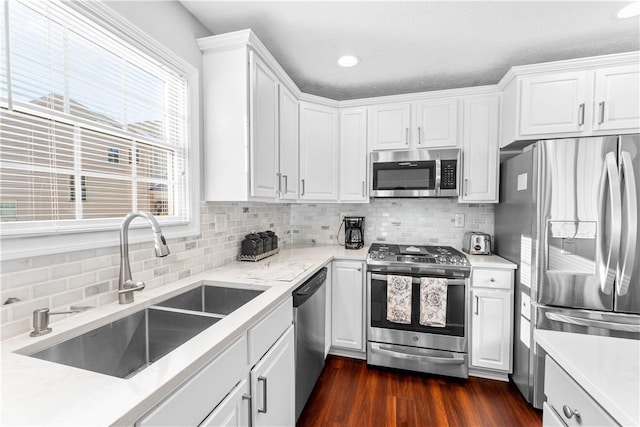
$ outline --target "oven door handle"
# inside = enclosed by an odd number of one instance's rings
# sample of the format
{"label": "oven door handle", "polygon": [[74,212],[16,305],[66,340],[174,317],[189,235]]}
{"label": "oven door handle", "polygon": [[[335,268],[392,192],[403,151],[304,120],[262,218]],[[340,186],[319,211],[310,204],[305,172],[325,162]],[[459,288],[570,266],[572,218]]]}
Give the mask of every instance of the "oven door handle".
{"label": "oven door handle", "polygon": [[[465,279],[453,279],[447,278],[447,285],[450,286],[461,285],[465,285]],[[373,280],[378,280],[386,282],[389,275],[372,273],[370,278]],[[412,277],[412,283],[420,284],[420,277]],[[429,276],[421,276],[424,277],[431,277]],[[399,276],[403,276],[401,273]]]}
{"label": "oven door handle", "polygon": [[400,352],[392,350],[393,347],[375,343],[371,343],[371,352],[390,356],[396,358],[415,361],[442,364],[452,364],[457,365],[465,363],[465,359],[463,356],[449,357],[430,356],[408,352]]}

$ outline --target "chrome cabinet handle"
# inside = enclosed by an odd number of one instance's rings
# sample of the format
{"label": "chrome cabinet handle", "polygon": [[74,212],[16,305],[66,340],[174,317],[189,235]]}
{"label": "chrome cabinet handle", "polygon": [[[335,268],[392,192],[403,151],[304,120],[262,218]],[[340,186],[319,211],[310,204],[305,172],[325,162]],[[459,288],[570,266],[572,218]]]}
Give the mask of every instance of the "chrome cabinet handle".
{"label": "chrome cabinet handle", "polygon": [[365,181],[362,181],[362,196],[364,199],[365,195]]}
{"label": "chrome cabinet handle", "polygon": [[578,121],[578,125],[580,126],[584,125],[585,113],[585,105],[586,104],[582,103],[579,105],[578,116],[579,116]]}
{"label": "chrome cabinet handle", "polygon": [[464,183],[464,196],[467,196],[468,184],[468,180],[469,179],[465,178]]}
{"label": "chrome cabinet handle", "polygon": [[301,187],[302,185],[301,192],[301,196],[304,196],[305,194],[305,180],[303,179],[301,179]]}
{"label": "chrome cabinet handle", "polygon": [[265,377],[259,376],[258,378],[258,382],[262,381],[263,385],[262,384],[263,392],[263,406],[262,408],[258,408],[258,412],[261,413],[267,413],[267,378]]}
{"label": "chrome cabinet handle", "polygon": [[580,420],[580,412],[577,410],[572,410],[567,404],[563,405],[563,414],[564,414],[566,418],[570,419],[571,418],[575,415],[576,419]]}
{"label": "chrome cabinet handle", "polygon": [[284,194],[288,194],[288,177],[287,175],[283,175],[284,181]]}
{"label": "chrome cabinet handle", "polygon": [[417,140],[418,145],[421,145],[422,141],[421,134],[422,133],[421,128],[422,127],[418,126],[418,142]]}
{"label": "chrome cabinet handle", "polygon": [[252,396],[246,393],[242,395],[242,400],[244,400],[248,401],[248,421],[247,426],[251,426],[253,425],[252,420],[252,407],[251,409]]}
{"label": "chrome cabinet handle", "polygon": [[281,181],[282,177],[281,173],[276,173],[276,177],[278,182],[277,189],[276,193],[281,194],[282,194],[281,187],[282,189],[282,183]]}
{"label": "chrome cabinet handle", "polygon": [[598,124],[602,124],[604,121],[605,103],[604,101],[603,101],[599,103],[599,119]]}
{"label": "chrome cabinet handle", "polygon": [[405,131],[405,145],[409,145],[409,128],[407,127]]}
{"label": "chrome cabinet handle", "polygon": [[475,296],[475,309],[474,314],[477,315],[479,314],[479,297],[477,296]]}

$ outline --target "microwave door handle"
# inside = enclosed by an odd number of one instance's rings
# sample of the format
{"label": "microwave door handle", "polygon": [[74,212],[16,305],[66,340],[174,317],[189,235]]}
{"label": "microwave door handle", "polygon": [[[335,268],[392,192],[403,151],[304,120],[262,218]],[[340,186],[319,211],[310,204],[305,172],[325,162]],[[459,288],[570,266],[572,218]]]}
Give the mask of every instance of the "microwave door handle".
{"label": "microwave door handle", "polygon": [[[601,175],[599,193],[599,204],[600,208],[599,217],[597,224],[597,272],[596,277],[602,292],[608,295],[612,293],[615,274],[612,269],[617,267],[619,256],[621,229],[621,195],[620,182],[617,170],[617,164],[614,152],[608,152],[605,156],[603,169]],[[604,196],[608,189],[611,214],[610,224],[611,224],[610,238],[608,248],[603,247],[605,242],[605,229],[603,218],[606,216],[604,212],[606,201]]]}
{"label": "microwave door handle", "polygon": [[636,261],[637,233],[637,214],[638,204],[635,172],[633,166],[631,156],[628,152],[622,150],[621,157],[621,176],[624,180],[624,192],[623,196],[626,201],[626,209],[625,213],[627,218],[627,234],[626,247],[622,248],[624,251],[623,260],[618,264],[617,277],[617,296],[623,296],[627,294],[630,284],[631,277]]}

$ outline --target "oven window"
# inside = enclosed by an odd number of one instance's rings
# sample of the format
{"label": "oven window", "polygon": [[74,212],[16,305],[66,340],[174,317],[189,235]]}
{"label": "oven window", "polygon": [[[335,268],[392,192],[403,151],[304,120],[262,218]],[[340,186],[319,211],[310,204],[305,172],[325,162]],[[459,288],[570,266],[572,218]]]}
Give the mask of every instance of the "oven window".
{"label": "oven window", "polygon": [[373,165],[373,190],[431,190],[435,189],[435,161],[418,161],[416,162],[407,162],[377,163]]}
{"label": "oven window", "polygon": [[386,280],[377,280],[372,278],[370,282],[371,314],[370,318],[371,326],[378,328],[402,330],[444,335],[464,337],[465,333],[464,327],[465,321],[465,285],[449,285],[447,288],[447,298],[446,323],[445,327],[431,327],[419,325],[420,309],[419,291],[420,287],[419,283],[412,283],[411,314],[411,324],[403,324],[392,322],[387,320],[387,284]]}

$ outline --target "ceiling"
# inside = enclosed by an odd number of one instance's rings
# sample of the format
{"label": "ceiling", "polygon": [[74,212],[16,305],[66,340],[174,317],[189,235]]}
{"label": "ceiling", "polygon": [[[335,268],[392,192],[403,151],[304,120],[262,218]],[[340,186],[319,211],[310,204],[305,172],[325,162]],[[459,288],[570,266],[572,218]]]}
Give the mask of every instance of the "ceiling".
{"label": "ceiling", "polygon": [[[640,50],[640,18],[616,19],[617,10],[630,2],[603,1],[291,1],[195,1],[181,0],[182,4],[215,35],[250,27],[301,90],[306,93],[341,100],[492,84],[496,84],[511,66],[598,55]],[[361,59],[360,64],[352,68],[340,68],[336,63],[338,56],[351,53]]]}

